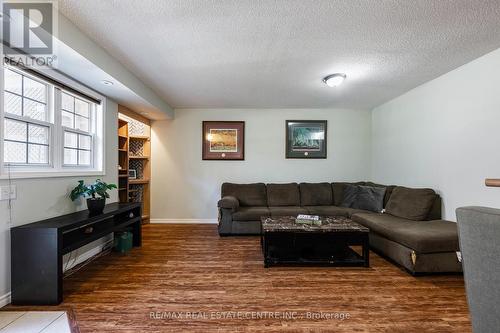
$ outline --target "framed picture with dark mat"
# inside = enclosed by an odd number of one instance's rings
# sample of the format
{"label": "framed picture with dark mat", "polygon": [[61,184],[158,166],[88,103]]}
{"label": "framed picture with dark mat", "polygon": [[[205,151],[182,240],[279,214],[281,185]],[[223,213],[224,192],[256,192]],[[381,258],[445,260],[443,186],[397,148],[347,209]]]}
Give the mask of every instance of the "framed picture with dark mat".
{"label": "framed picture with dark mat", "polygon": [[323,159],[327,158],[327,120],[286,120],[286,158],[315,159]]}

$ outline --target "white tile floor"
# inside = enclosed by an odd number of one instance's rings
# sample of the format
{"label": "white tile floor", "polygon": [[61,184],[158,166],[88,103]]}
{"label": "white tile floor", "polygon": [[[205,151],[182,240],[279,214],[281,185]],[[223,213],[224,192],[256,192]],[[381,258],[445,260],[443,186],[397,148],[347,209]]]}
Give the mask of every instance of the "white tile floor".
{"label": "white tile floor", "polygon": [[45,311],[28,312],[6,311],[0,311],[0,333],[71,333],[71,331],[66,313],[62,311],[45,312]]}

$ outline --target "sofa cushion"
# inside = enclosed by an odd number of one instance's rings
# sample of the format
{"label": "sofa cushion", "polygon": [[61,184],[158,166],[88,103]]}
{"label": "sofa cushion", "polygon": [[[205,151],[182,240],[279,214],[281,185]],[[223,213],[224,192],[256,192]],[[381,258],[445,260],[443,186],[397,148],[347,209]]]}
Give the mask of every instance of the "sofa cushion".
{"label": "sofa cushion", "polygon": [[428,221],[415,221],[393,216],[387,214],[361,213],[356,213],[351,217],[354,221],[367,227],[373,232],[390,240],[405,246],[414,250],[418,253],[430,253],[459,251],[457,228],[456,223],[442,220]]}
{"label": "sofa cushion", "polygon": [[233,220],[238,221],[260,221],[262,216],[263,217],[269,217],[270,213],[268,207],[240,207],[237,211],[232,214],[232,216]]}
{"label": "sofa cushion", "polygon": [[300,196],[299,187],[297,183],[290,183],[288,184],[266,184],[267,192],[268,206],[300,206]]}
{"label": "sofa cushion", "polygon": [[405,218],[417,221],[425,220],[436,198],[436,194],[434,190],[430,189],[415,189],[397,186],[393,191],[390,198],[386,206],[386,213],[399,217]]}
{"label": "sofa cushion", "polygon": [[359,213],[367,213],[367,211],[363,210],[356,209],[343,207],[331,206],[307,206],[303,207],[306,208],[309,214],[313,215],[328,216],[340,216],[351,217],[352,214]]}
{"label": "sofa cushion", "polygon": [[333,198],[332,189],[329,183],[300,183],[300,190],[301,206],[310,206],[333,205]]}
{"label": "sofa cushion", "polygon": [[384,208],[389,200],[393,190],[396,186],[394,185],[384,185],[371,182],[367,182],[363,185],[367,186],[380,187],[382,187],[386,189],[384,197]]}
{"label": "sofa cushion", "polygon": [[269,209],[271,217],[284,216],[293,216],[295,217],[300,214],[308,214],[308,210],[303,207],[297,206],[283,206],[279,207],[269,207]]}
{"label": "sofa cushion", "polygon": [[239,202],[240,206],[267,206],[267,198],[266,187],[264,183],[244,184],[222,183],[221,194],[222,197],[229,196],[233,196],[237,198]]}
{"label": "sofa cushion", "polygon": [[330,185],[332,185],[333,199],[334,203],[332,203],[336,206],[341,206],[342,203],[344,198],[344,190],[346,186],[347,185],[351,184],[352,185],[363,185],[366,183],[364,182],[356,182],[352,183],[346,182],[335,182]]}
{"label": "sofa cushion", "polygon": [[427,214],[426,220],[440,220],[442,217],[442,198],[439,196],[441,195],[436,194],[436,197],[430,210],[428,216]]}

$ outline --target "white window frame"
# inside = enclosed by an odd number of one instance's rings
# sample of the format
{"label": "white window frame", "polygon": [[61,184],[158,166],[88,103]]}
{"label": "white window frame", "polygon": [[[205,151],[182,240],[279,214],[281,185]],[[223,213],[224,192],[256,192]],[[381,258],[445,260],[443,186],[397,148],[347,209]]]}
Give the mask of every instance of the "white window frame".
{"label": "white window frame", "polygon": [[[4,114],[4,68],[9,67],[2,62],[0,74],[0,179],[34,178],[58,177],[93,176],[105,176],[105,138],[106,132],[105,120],[106,98],[98,93],[58,72],[52,69],[44,70],[39,70],[42,74],[92,98],[102,102],[98,105],[90,100],[62,88],[64,92],[92,104],[91,109],[90,133],[74,129],[63,127],[61,121],[60,95],[57,99],[55,94],[59,94],[62,89],[16,68],[13,70],[20,71],[24,75],[47,84],[49,88],[47,101],[48,113],[47,123],[41,122],[45,126],[50,122],[49,133],[49,164],[39,165],[4,165],[4,124],[5,118],[17,119],[35,124],[39,124],[36,120]],[[75,133],[90,135],[92,139],[91,166],[73,165],[64,165],[64,130]]]}
{"label": "white window frame", "polygon": [[[4,121],[9,120],[16,121],[28,124],[32,124],[37,126],[46,127],[48,128],[48,145],[47,143],[48,151],[48,163],[39,164],[35,163],[10,163],[11,167],[21,170],[21,169],[44,168],[51,168],[54,166],[52,157],[53,153],[53,143],[52,136],[54,132],[54,124],[41,121],[25,117],[10,114],[4,117]],[[26,145],[31,143],[27,140]],[[6,139],[9,141],[15,142],[16,141]],[[29,158],[29,154],[27,152],[27,158]],[[45,145],[44,143],[39,145]],[[33,144],[37,143],[32,143]]]}
{"label": "white window frame", "polygon": [[[94,162],[98,160],[99,156],[96,156],[96,129],[96,107],[95,103],[81,96],[72,93],[68,91],[56,88],[55,95],[58,102],[62,101],[61,93],[64,93],[72,97],[89,103],[90,108],[89,111],[89,132],[86,132],[79,129],[67,127],[62,125],[61,120],[58,121],[61,123],[61,154],[62,161],[61,164],[64,168],[83,169],[92,169],[94,166]],[[83,135],[91,137],[91,147],[92,145],[90,160],[90,165],[73,165],[64,163],[64,149],[66,148],[64,144],[64,138],[65,132],[73,133],[79,135]],[[63,111],[61,105],[57,105],[57,112],[60,118]],[[76,110],[73,110],[74,124],[77,115]],[[77,156],[78,154],[79,148],[75,148],[77,151]]]}
{"label": "white window frame", "polygon": [[[54,123],[53,94],[53,87],[39,78],[28,73],[14,68],[8,68],[12,71],[39,83],[45,85],[47,89],[45,99],[46,97],[46,120],[41,120],[35,119],[22,115],[21,116],[13,114],[4,114],[1,130],[3,133],[4,127],[3,125],[6,119],[8,119],[25,123],[32,124],[49,128],[48,141],[48,164],[11,163],[11,167],[20,170],[31,170],[37,168],[51,168],[54,166],[53,159],[53,143]],[[21,92],[22,95],[18,95],[14,93],[17,96],[21,97],[22,107],[24,111],[24,98],[31,100],[33,99],[24,96],[24,92]],[[2,86],[2,104],[1,108],[3,108],[3,103],[5,96],[5,92]],[[3,163],[3,152],[4,138],[2,138],[2,165]],[[2,75],[5,73],[2,67]],[[2,78],[2,84],[3,86],[3,76]],[[26,158],[29,158],[28,153]]]}

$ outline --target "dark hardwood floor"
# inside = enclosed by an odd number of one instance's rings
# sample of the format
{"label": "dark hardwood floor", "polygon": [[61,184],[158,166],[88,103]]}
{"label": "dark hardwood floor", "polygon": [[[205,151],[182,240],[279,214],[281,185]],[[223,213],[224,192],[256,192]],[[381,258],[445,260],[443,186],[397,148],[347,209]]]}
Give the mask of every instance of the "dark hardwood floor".
{"label": "dark hardwood floor", "polygon": [[[299,268],[295,267],[263,268],[259,237],[233,237],[219,238],[215,225],[144,225],[143,247],[125,256],[115,253],[100,258],[64,281],[65,301],[58,307],[44,307],[39,309],[73,308],[81,333],[98,332],[355,332],[471,332],[462,276],[453,275],[414,277],[371,252],[371,268]],[[349,315],[348,319],[323,318],[307,319],[307,312],[333,316],[337,313]],[[231,311],[240,311],[240,316],[257,316],[253,312],[265,312],[260,319],[228,318]],[[168,312],[180,312],[180,318],[168,319]],[[151,312],[157,312],[162,319],[151,318]],[[189,319],[185,312],[195,313]],[[20,309],[12,306],[6,310]]]}

